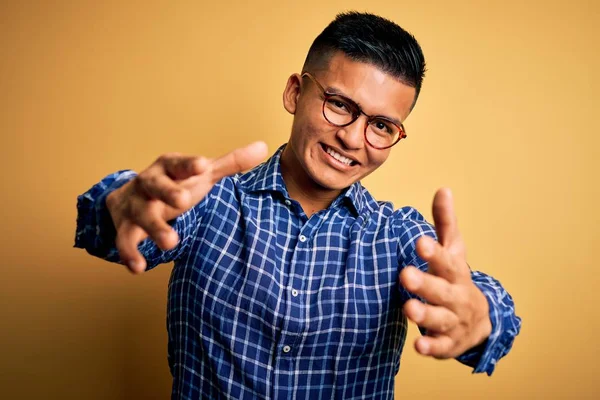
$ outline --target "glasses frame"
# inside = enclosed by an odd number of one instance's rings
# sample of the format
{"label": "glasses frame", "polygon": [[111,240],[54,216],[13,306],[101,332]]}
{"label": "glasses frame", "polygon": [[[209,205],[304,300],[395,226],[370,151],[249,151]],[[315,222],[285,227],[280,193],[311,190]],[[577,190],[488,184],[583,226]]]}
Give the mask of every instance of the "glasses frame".
{"label": "glasses frame", "polygon": [[[390,119],[384,116],[377,115],[371,116],[365,113],[358,104],[348,97],[335,93],[328,93],[313,75],[308,72],[304,72],[300,77],[307,77],[314,82],[321,92],[324,98],[322,106],[322,114],[326,121],[330,124],[337,127],[345,127],[350,125],[356,121],[360,116],[361,114],[367,116],[367,123],[365,124],[364,135],[365,142],[374,148],[380,150],[391,148],[401,140],[407,137],[406,131],[402,123],[399,125]],[[376,119],[382,119],[392,124],[398,128],[399,132],[398,138],[389,146],[381,147],[375,146],[368,140],[367,131],[369,125],[371,121]],[[347,123],[342,125],[331,122],[327,117],[325,111],[326,103],[330,97],[339,97],[352,104],[357,111],[352,114],[352,119]]]}

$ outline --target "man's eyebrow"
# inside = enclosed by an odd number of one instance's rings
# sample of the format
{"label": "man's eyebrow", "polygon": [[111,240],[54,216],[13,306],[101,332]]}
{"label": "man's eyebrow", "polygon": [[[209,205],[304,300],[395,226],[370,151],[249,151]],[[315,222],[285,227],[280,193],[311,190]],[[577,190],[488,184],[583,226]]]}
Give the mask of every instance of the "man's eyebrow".
{"label": "man's eyebrow", "polygon": [[[324,89],[326,93],[331,94],[339,95],[351,101],[355,104],[361,109],[359,110],[363,110],[361,104],[352,99],[348,96],[341,90],[335,87],[329,86],[328,86]],[[378,114],[374,116],[377,116],[382,117],[393,122],[400,127],[401,125],[402,127],[402,123],[399,119],[392,117],[391,117],[384,115]]]}
{"label": "man's eyebrow", "polygon": [[330,86],[326,86],[328,87],[325,87],[325,92],[332,94],[338,94],[343,96],[347,98],[349,98],[348,96],[343,93],[343,91],[335,87]]}

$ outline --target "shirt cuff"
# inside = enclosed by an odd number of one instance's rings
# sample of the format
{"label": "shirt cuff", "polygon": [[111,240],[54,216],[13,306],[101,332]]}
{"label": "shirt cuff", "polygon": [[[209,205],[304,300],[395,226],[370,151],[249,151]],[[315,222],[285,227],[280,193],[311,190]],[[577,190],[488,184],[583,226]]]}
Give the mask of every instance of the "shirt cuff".
{"label": "shirt cuff", "polygon": [[130,170],[124,170],[110,175],[105,178],[83,194],[77,197],[77,224],[74,247],[83,248],[91,254],[112,261],[119,261],[119,257],[115,247],[115,241],[116,233],[114,225],[106,204],[106,197],[115,190],[121,187],[133,179],[137,174]]}

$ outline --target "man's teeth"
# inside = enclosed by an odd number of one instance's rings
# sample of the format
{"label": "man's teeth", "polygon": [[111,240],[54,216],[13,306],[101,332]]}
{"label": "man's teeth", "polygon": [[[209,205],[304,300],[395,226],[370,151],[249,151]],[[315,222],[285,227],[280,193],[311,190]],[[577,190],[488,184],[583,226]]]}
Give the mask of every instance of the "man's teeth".
{"label": "man's teeth", "polygon": [[329,154],[337,160],[347,165],[350,165],[352,162],[352,160],[346,157],[345,157],[331,149],[332,148],[327,147],[327,153]]}

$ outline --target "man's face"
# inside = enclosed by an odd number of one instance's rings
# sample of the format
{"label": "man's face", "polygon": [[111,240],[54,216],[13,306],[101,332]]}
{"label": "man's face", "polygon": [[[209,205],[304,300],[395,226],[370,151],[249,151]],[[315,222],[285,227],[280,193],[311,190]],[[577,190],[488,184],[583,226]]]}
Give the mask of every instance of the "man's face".
{"label": "man's face", "polygon": [[[322,91],[308,78],[294,75],[289,78],[284,94],[284,106],[294,117],[291,136],[283,156],[287,160],[287,164],[303,171],[312,181],[322,188],[338,191],[345,188],[368,175],[384,163],[390,152],[390,148],[381,150],[371,147],[365,140],[364,134],[367,117],[362,115],[350,125],[343,127],[334,126],[325,119],[322,112],[323,100]],[[403,122],[409,114],[416,90],[372,65],[351,60],[342,53],[337,53],[332,57],[326,70],[310,71],[326,91],[340,94],[358,103],[365,114],[383,116]],[[293,171],[296,175],[302,171]]]}

